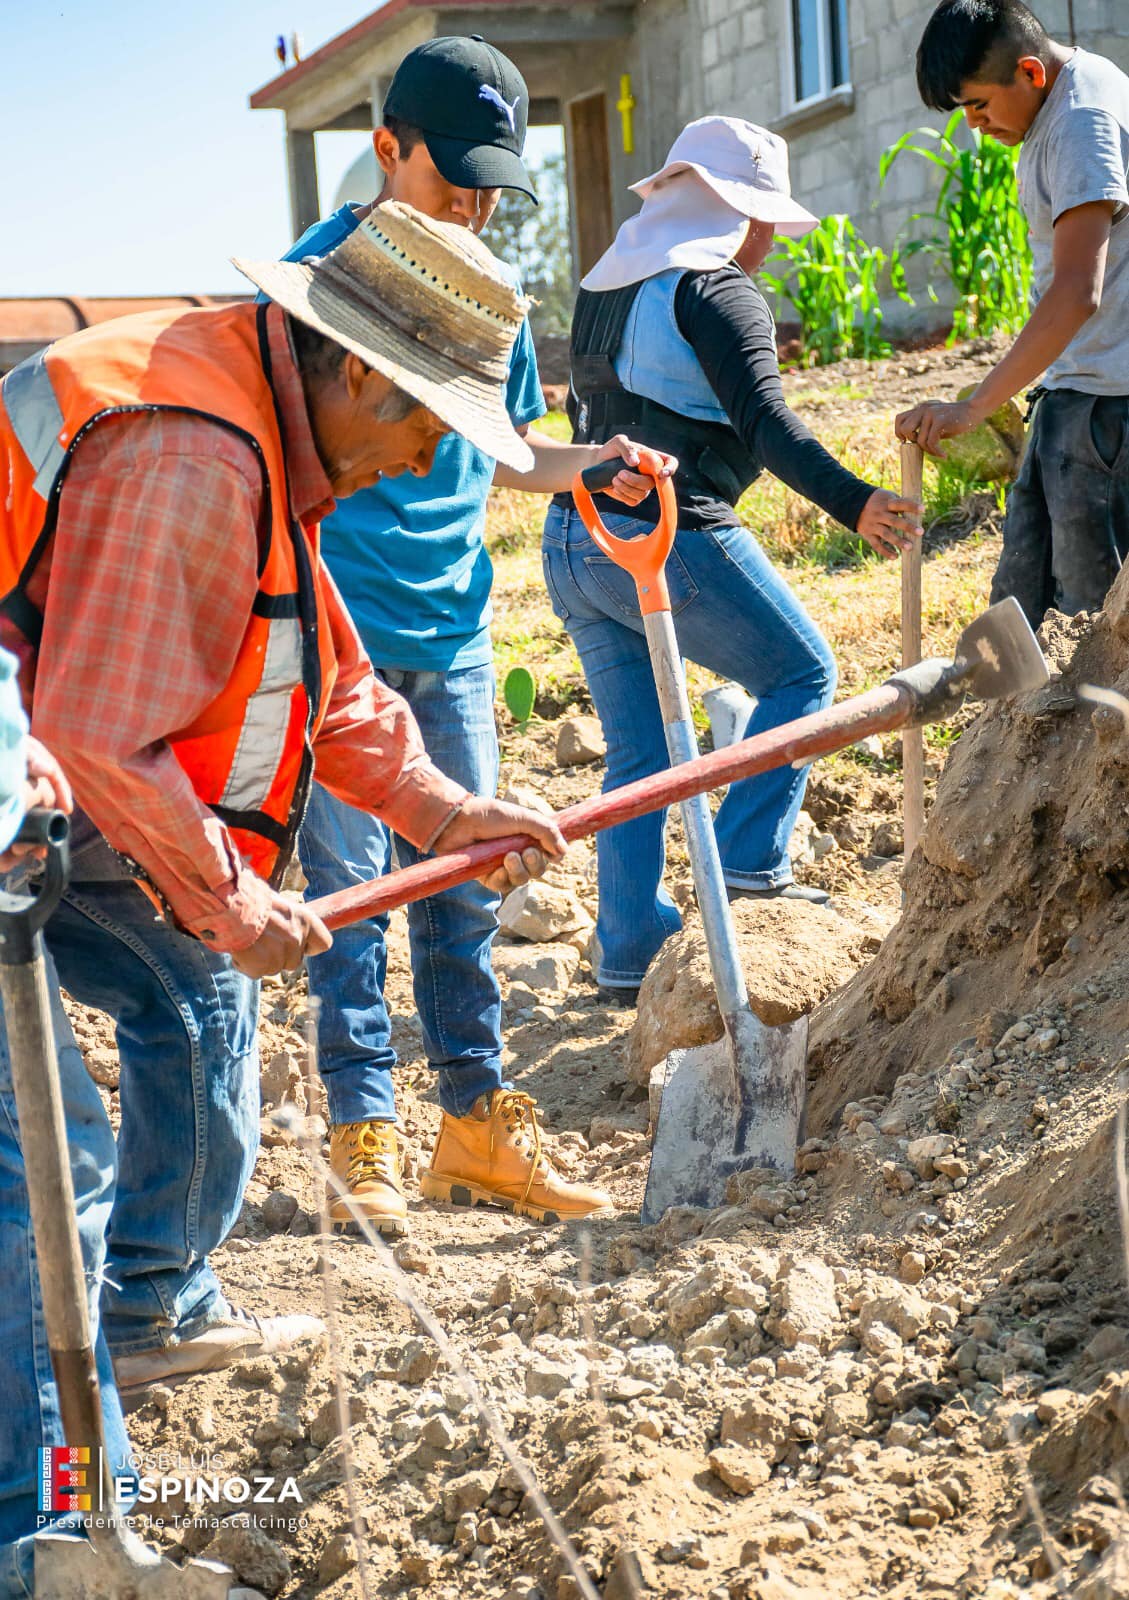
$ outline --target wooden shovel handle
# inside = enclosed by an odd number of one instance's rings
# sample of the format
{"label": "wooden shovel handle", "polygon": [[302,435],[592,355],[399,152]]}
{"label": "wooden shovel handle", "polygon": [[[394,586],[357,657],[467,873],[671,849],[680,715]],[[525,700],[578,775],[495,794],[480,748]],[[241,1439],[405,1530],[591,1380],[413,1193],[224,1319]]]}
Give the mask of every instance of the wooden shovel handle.
{"label": "wooden shovel handle", "polygon": [[[923,732],[920,727],[904,728],[902,735],[904,859],[907,864],[924,829],[924,759]],[[901,619],[902,669],[914,665],[921,660],[922,640],[922,552],[920,538],[912,538],[909,549],[902,552],[901,587]],[[915,441],[902,441],[900,455],[902,497],[921,503],[923,490],[923,451]]]}

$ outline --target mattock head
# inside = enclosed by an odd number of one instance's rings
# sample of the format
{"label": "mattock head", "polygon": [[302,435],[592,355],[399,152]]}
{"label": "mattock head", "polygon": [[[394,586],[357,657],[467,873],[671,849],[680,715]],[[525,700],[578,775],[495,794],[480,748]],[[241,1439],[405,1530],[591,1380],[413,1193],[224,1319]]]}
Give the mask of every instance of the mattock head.
{"label": "mattock head", "polygon": [[967,692],[977,699],[990,700],[1033,691],[1046,685],[1050,678],[1047,662],[1024,613],[1014,596],[992,606],[969,624],[959,637],[954,653],[954,666],[964,669],[959,676],[967,685]]}

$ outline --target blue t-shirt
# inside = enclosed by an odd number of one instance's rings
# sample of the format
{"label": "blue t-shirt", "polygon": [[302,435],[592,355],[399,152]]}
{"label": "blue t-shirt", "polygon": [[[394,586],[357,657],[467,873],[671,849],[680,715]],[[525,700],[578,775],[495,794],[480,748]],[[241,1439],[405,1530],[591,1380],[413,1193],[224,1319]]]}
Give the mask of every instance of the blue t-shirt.
{"label": "blue t-shirt", "polygon": [[18,663],[15,656],[0,648],[0,850],[6,850],[12,842],[24,818],[24,785],[27,774],[27,748],[28,720],[23,710],[17,678]]}
{"label": "blue t-shirt", "polygon": [[[422,479],[407,473],[380,482],[342,501],[322,525],[322,552],[375,666],[394,670],[443,672],[488,664],[492,656],[490,638],[492,566],[484,541],[487,496],[496,461],[452,431],[440,440],[431,472]],[[515,343],[506,392],[507,409],[515,427],[531,423],[545,413],[532,337],[526,320]],[[286,256],[288,260],[327,254],[358,226],[351,204],[309,228]]]}

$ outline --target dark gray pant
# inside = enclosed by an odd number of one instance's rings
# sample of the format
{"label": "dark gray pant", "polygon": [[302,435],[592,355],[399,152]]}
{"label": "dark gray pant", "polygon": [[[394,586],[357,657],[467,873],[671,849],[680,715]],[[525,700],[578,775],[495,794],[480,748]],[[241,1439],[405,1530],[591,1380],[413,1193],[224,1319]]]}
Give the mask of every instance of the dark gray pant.
{"label": "dark gray pant", "polygon": [[1070,389],[1046,391],[1038,401],[1020,473],[1008,496],[1001,555],[992,585],[991,602],[1015,595],[1034,627],[1051,607],[1068,614],[1098,610],[1129,551],[1129,396],[1095,396]]}

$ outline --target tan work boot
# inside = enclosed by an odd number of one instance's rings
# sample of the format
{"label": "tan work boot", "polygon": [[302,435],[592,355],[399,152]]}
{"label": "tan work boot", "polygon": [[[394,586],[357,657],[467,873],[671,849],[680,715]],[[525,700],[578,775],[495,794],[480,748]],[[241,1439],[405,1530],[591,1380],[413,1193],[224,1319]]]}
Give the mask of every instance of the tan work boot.
{"label": "tan work boot", "polygon": [[282,1356],[300,1341],[323,1339],[326,1329],[321,1319],[306,1315],[259,1317],[227,1302],[201,1332],[189,1338],[140,1352],[126,1353],[114,1357],[114,1370],[117,1387],[124,1393],[158,1383],[173,1385],[197,1373],[217,1371],[253,1356]]}
{"label": "tan work boot", "polygon": [[455,1117],[444,1112],[430,1166],[421,1176],[420,1187],[424,1199],[447,1201],[460,1206],[493,1205],[548,1223],[613,1212],[612,1198],[601,1190],[567,1182],[556,1172],[543,1148],[535,1104],[528,1094],[500,1088],[479,1098],[469,1116]]}
{"label": "tan work boot", "polygon": [[[368,1120],[333,1126],[330,1131],[330,1168],[347,1187],[353,1200],[382,1236],[397,1237],[407,1232],[407,1210],[403,1190],[403,1162],[396,1125],[388,1121]],[[358,1234],[361,1230],[342,1197],[330,1187],[328,1195],[330,1221],[336,1234]]]}

